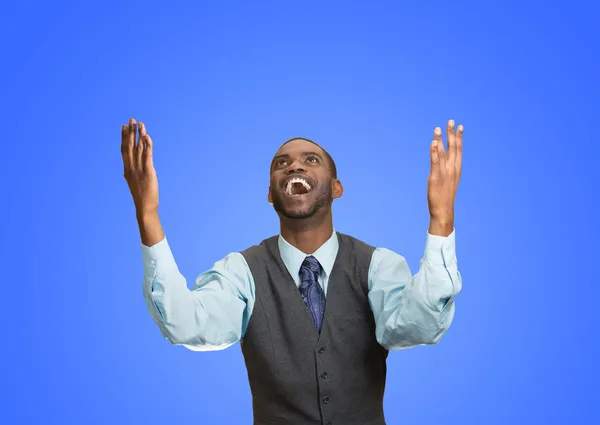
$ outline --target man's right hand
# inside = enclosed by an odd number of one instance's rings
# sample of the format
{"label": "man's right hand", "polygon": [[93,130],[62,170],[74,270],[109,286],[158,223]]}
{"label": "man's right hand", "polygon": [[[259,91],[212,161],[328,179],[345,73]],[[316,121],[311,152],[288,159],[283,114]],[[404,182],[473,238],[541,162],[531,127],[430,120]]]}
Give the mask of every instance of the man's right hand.
{"label": "man's right hand", "polygon": [[[140,122],[136,127],[136,121],[132,118],[127,125],[122,125],[122,141],[121,148],[124,165],[124,176],[127,182],[134,201],[142,243],[147,246],[153,246],[165,238],[158,214],[158,183],[152,157],[152,140],[146,132],[145,125]],[[136,144],[136,132],[140,133]]]}
{"label": "man's right hand", "polygon": [[[141,122],[136,125],[135,119],[131,118],[128,125],[122,125],[122,140],[121,149],[124,165],[124,177],[128,184],[135,206],[138,219],[144,217],[157,214],[158,210],[158,184],[156,172],[153,164],[152,153],[152,141],[150,137],[146,132],[145,125]],[[139,130],[139,136],[136,144],[136,134]]]}

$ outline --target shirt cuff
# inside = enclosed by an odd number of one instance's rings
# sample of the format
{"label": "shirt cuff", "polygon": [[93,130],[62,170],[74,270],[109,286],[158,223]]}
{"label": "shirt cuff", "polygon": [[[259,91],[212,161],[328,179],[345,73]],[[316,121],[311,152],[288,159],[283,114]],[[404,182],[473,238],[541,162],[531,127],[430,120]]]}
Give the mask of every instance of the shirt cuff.
{"label": "shirt cuff", "polygon": [[150,247],[142,244],[142,254],[144,266],[147,276],[154,276],[159,268],[163,270],[167,269],[178,268],[166,237],[159,242]]}
{"label": "shirt cuff", "polygon": [[445,266],[449,264],[456,263],[455,238],[455,229],[453,229],[452,233],[446,237],[427,233],[427,237],[425,247],[425,251],[423,260],[433,264]]}

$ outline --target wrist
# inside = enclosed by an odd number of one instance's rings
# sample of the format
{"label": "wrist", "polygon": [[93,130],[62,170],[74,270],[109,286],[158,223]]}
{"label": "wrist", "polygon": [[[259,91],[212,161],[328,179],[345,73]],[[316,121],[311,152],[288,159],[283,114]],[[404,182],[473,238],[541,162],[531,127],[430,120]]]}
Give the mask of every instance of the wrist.
{"label": "wrist", "polygon": [[150,247],[158,243],[163,240],[165,236],[162,227],[157,211],[150,212],[149,210],[145,212],[140,212],[136,214],[142,243],[146,246]]}
{"label": "wrist", "polygon": [[449,217],[437,218],[431,217],[428,232],[432,235],[442,236],[446,237],[450,235],[454,229],[454,221],[453,217]]}

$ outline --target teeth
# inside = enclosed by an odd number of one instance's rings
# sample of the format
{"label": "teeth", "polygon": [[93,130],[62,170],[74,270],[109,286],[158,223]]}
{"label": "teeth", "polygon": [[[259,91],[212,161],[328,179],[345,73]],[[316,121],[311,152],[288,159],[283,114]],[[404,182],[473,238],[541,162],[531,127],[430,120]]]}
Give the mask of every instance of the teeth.
{"label": "teeth", "polygon": [[292,195],[292,188],[293,184],[297,183],[301,183],[309,192],[311,189],[311,187],[307,181],[301,178],[294,178],[289,181],[288,182],[286,186],[286,192],[288,195]]}

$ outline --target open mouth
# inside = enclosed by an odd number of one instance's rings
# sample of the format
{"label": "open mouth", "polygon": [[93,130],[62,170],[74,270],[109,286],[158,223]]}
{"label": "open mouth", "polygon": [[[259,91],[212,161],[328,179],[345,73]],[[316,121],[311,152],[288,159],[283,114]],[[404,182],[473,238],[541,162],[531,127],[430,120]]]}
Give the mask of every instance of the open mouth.
{"label": "open mouth", "polygon": [[312,190],[311,186],[306,179],[300,177],[296,177],[289,180],[285,185],[285,191],[287,195],[292,196],[296,196],[306,194]]}

